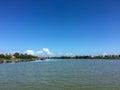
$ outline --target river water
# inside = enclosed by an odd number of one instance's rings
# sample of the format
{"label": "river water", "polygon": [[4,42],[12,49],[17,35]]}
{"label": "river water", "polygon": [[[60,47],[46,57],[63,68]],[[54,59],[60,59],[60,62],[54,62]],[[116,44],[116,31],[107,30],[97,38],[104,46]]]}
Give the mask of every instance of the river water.
{"label": "river water", "polygon": [[79,59],[76,60],[72,59],[63,59],[59,60],[55,59],[54,60],[50,59],[52,60],[36,61],[30,62],[10,63],[4,64],[0,64],[0,90],[120,90],[120,60],[99,60]]}

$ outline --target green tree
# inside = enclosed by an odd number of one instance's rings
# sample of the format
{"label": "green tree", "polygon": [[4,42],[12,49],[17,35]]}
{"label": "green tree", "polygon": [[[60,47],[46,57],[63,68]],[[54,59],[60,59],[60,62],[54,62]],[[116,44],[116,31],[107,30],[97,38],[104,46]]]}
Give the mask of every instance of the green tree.
{"label": "green tree", "polygon": [[4,58],[4,54],[0,54],[0,58]]}
{"label": "green tree", "polygon": [[7,59],[11,59],[13,57],[10,55],[5,55],[4,58]]}
{"label": "green tree", "polygon": [[16,54],[15,52],[13,56],[15,56],[15,58],[20,58],[20,53],[16,52]]}

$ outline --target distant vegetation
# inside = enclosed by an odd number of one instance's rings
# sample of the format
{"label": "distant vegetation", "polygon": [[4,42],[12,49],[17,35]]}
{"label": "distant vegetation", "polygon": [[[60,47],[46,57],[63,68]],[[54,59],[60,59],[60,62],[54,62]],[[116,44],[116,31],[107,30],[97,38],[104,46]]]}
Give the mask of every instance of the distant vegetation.
{"label": "distant vegetation", "polygon": [[100,55],[98,56],[66,56],[52,57],[48,57],[51,59],[120,59],[120,55]]}
{"label": "distant vegetation", "polygon": [[40,57],[32,55],[25,54],[16,52],[17,53],[11,54],[0,54],[0,63],[15,62],[25,62],[37,60],[40,59],[38,60],[43,60],[47,58],[48,59],[120,59],[120,55],[105,55],[91,56],[63,56],[49,57]]}
{"label": "distant vegetation", "polygon": [[23,59],[34,59],[38,57],[36,56],[26,54],[15,53],[13,56],[16,58]]}
{"label": "distant vegetation", "polygon": [[27,61],[31,61],[37,59],[37,56],[36,56],[25,54],[19,53],[17,52],[13,54],[0,54],[0,63],[12,62],[16,62]]}

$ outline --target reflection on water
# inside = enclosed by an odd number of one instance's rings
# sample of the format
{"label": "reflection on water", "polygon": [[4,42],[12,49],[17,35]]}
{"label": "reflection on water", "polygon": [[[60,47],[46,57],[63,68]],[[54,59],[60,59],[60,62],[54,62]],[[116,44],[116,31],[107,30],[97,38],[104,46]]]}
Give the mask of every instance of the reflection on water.
{"label": "reflection on water", "polygon": [[0,64],[0,90],[119,90],[120,88],[120,61],[118,60],[64,60],[48,60],[50,59],[41,61],[26,62],[16,63]]}

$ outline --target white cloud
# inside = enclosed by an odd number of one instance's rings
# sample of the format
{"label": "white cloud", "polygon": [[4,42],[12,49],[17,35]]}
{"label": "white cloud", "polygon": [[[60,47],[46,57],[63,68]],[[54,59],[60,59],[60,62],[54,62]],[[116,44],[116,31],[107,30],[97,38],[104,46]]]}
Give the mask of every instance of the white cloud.
{"label": "white cloud", "polygon": [[30,55],[34,55],[35,54],[33,50],[28,50],[24,53],[26,53]]}
{"label": "white cloud", "polygon": [[44,51],[38,51],[35,53],[40,54],[44,53],[42,52]]}
{"label": "white cloud", "polygon": [[50,49],[46,48],[44,48],[40,51],[37,51],[36,54],[39,55],[52,55],[53,53],[48,50]]}
{"label": "white cloud", "polygon": [[43,52],[49,55],[53,54],[51,53],[53,52],[50,52],[48,48],[43,48]]}

